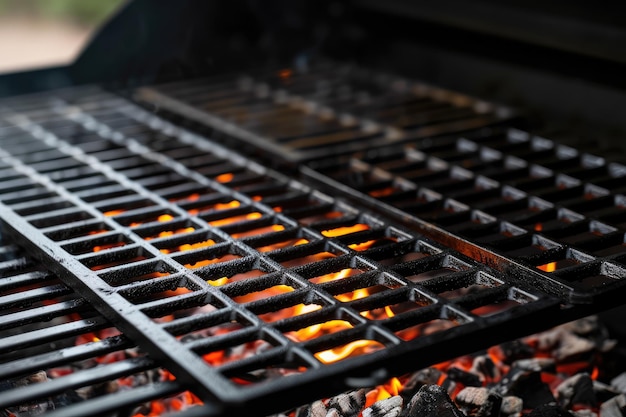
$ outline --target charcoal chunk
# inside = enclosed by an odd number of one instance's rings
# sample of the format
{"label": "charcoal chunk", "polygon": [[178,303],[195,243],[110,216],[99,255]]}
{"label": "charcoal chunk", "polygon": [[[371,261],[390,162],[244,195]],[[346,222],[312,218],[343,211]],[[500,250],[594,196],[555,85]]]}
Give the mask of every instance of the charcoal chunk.
{"label": "charcoal chunk", "polygon": [[531,409],[543,405],[551,403],[557,403],[548,385],[542,382],[540,372],[530,372],[518,369],[512,368],[493,389],[502,396],[517,396],[523,400],[525,408]]}
{"label": "charcoal chunk", "polygon": [[502,397],[496,393],[490,392],[487,388],[481,387],[466,387],[456,396],[455,400],[468,415],[472,415],[478,417],[495,417],[499,416],[502,403]]}
{"label": "charcoal chunk", "polygon": [[356,417],[364,407],[366,396],[365,390],[359,390],[343,394],[338,395],[330,399],[327,406],[329,412],[334,409],[337,410],[339,415],[343,417]]}
{"label": "charcoal chunk", "polygon": [[447,372],[448,378],[453,381],[459,382],[466,386],[471,386],[478,387],[482,385],[481,381],[478,375],[468,372],[456,367],[450,367]]}
{"label": "charcoal chunk", "polygon": [[574,405],[587,405],[592,407],[596,406],[597,403],[593,386],[593,381],[587,373],[580,373],[569,378],[562,382],[557,388],[558,395],[560,404],[566,408],[570,408]]}
{"label": "charcoal chunk", "polygon": [[556,373],[556,363],[554,359],[548,358],[530,358],[526,359],[523,359],[513,362],[512,367],[527,371],[540,372],[545,372]]}
{"label": "charcoal chunk", "polygon": [[612,388],[613,388],[621,393],[622,393],[626,394],[626,372],[624,372],[612,379],[610,384]]}
{"label": "charcoal chunk", "polygon": [[403,387],[400,393],[403,399],[404,404],[408,404],[413,397],[422,386],[427,385],[436,385],[442,374],[442,372],[435,368],[429,368],[423,369],[413,374]]}
{"label": "charcoal chunk", "polygon": [[610,385],[594,380],[593,383],[593,388],[596,398],[599,403],[603,403],[620,394],[617,390],[613,389]]}
{"label": "charcoal chunk", "polygon": [[394,396],[383,400],[378,401],[371,406],[363,410],[362,417],[395,417],[399,416],[402,411],[403,400],[401,396]]}
{"label": "charcoal chunk", "polygon": [[446,391],[442,387],[435,385],[424,385],[417,393],[410,402],[407,407],[400,416],[403,417],[466,417],[456,406],[452,401]]}
{"label": "charcoal chunk", "polygon": [[501,372],[500,370],[493,361],[488,355],[480,355],[475,358],[472,365],[470,372],[482,376],[484,380],[498,380],[501,376]]}
{"label": "charcoal chunk", "polygon": [[517,415],[521,413],[523,409],[523,401],[521,398],[513,396],[507,396],[503,397],[501,407],[501,416],[510,416]]}
{"label": "charcoal chunk", "polygon": [[499,346],[504,356],[504,362],[509,364],[517,360],[532,357],[534,353],[533,349],[525,343],[519,340],[512,341],[503,343]]}
{"label": "charcoal chunk", "polygon": [[570,413],[561,407],[556,405],[542,405],[533,409],[530,413],[525,416],[529,417],[573,417]]}
{"label": "charcoal chunk", "polygon": [[600,413],[601,417],[626,417],[626,394],[621,394],[602,404],[600,409]]}

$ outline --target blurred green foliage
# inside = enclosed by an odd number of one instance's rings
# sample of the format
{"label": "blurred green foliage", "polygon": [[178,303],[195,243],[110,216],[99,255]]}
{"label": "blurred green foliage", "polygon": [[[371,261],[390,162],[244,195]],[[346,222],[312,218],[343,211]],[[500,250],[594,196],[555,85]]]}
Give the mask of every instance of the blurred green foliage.
{"label": "blurred green foliage", "polygon": [[127,0],[0,0],[0,17],[9,17],[17,15],[59,20],[64,20],[83,25],[94,25],[102,22],[116,10],[121,5]]}

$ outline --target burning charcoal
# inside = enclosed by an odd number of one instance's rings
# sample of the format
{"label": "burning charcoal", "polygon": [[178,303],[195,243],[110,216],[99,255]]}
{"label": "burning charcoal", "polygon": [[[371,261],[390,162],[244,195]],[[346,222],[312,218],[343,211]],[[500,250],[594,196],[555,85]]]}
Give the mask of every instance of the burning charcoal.
{"label": "burning charcoal", "polygon": [[625,393],[626,395],[626,372],[624,372],[619,375],[611,380],[611,387],[618,391],[618,392]]}
{"label": "burning charcoal", "polygon": [[516,396],[522,399],[526,408],[531,409],[549,403],[557,403],[548,385],[542,382],[540,372],[530,372],[513,368],[503,378],[494,389],[502,396],[506,396],[511,395]]}
{"label": "burning charcoal", "polygon": [[507,417],[514,416],[520,416],[523,409],[523,401],[521,398],[514,396],[507,396],[502,399],[501,411],[501,415]]}
{"label": "burning charcoal", "polygon": [[574,405],[584,405],[595,406],[597,402],[593,388],[593,382],[589,375],[585,373],[581,373],[567,379],[557,387],[557,391],[560,404],[567,408],[570,408]]}
{"label": "burning charcoal", "polygon": [[477,387],[482,385],[481,381],[478,375],[468,372],[456,367],[450,367],[447,371],[448,378],[453,381],[459,382],[466,386],[472,386]]}
{"label": "burning charcoal", "polygon": [[446,378],[441,385],[442,388],[445,389],[448,394],[454,392],[457,387],[457,383],[451,379],[450,378]]}
{"label": "burning charcoal", "polygon": [[447,392],[442,387],[435,385],[424,385],[412,399],[405,410],[399,415],[402,417],[465,417],[463,413],[457,408],[450,398]]}
{"label": "burning charcoal", "polygon": [[[51,399],[45,399],[38,402],[34,402],[10,408],[8,411],[10,416],[34,416],[42,414],[49,410],[54,410],[54,404]],[[23,387],[33,384],[43,383],[49,380],[45,371],[38,371],[38,372],[16,380],[7,383],[7,389]]]}
{"label": "burning charcoal", "polygon": [[502,343],[499,347],[504,357],[502,362],[510,363],[516,360],[532,357],[534,353],[531,347],[525,343],[519,340]]}
{"label": "burning charcoal", "polygon": [[482,375],[485,380],[496,380],[500,379],[501,375],[501,371],[500,370],[493,361],[488,355],[480,355],[475,358],[472,365],[470,372],[478,375]]}
{"label": "burning charcoal", "polygon": [[594,350],[595,344],[591,341],[581,337],[567,330],[561,326],[546,332],[542,333],[536,336],[539,349],[544,350],[550,350],[552,355],[557,361],[562,362],[575,359],[584,355],[588,354]]}
{"label": "burning charcoal", "polygon": [[55,408],[67,406],[76,403],[84,401],[74,390],[68,390],[61,394],[55,397],[54,400]]}
{"label": "burning charcoal", "polygon": [[554,359],[550,358],[531,358],[527,359],[523,359],[513,362],[512,367],[517,368],[521,370],[533,372],[543,372],[556,373],[556,363]]}
{"label": "burning charcoal", "polygon": [[345,394],[341,394],[330,399],[328,403],[328,412],[327,417],[330,417],[330,413],[333,409],[338,412],[338,416],[345,417],[356,417],[360,413],[364,406],[366,397],[365,396],[365,390],[358,390]]}
{"label": "burning charcoal", "polygon": [[528,417],[572,417],[572,414],[565,410],[559,406],[553,405],[542,405],[533,409],[530,413],[525,416]]}
{"label": "burning charcoal", "polygon": [[600,413],[601,417],[626,417],[626,394],[621,394],[602,404],[600,409]]}
{"label": "burning charcoal", "polygon": [[389,398],[379,401],[375,403],[371,406],[362,411],[362,417],[396,417],[402,412],[403,400],[401,396],[394,396]]}
{"label": "burning charcoal", "polygon": [[458,393],[455,399],[456,403],[464,407],[472,408],[476,408],[483,404],[486,401],[489,394],[489,389],[482,387],[466,387]]}
{"label": "burning charcoal", "polygon": [[495,393],[490,392],[487,388],[479,387],[466,387],[457,395],[455,400],[468,415],[473,415],[477,417],[495,417],[499,416],[502,402],[502,397]]}
{"label": "burning charcoal", "polygon": [[400,394],[403,398],[404,404],[408,403],[422,386],[427,385],[436,385],[442,374],[437,368],[425,368],[413,374],[404,386]]}
{"label": "burning charcoal", "polygon": [[310,407],[310,412],[307,417],[325,417],[327,413],[327,410],[325,404],[321,401],[317,401],[313,403],[312,403]]}
{"label": "burning charcoal", "polygon": [[588,409],[583,409],[579,410],[573,411],[571,412],[574,416],[579,417],[598,417],[598,414]]}
{"label": "burning charcoal", "polygon": [[76,389],[76,393],[82,398],[86,400],[93,397],[98,396],[109,394],[119,391],[119,385],[117,381],[105,381],[105,382],[91,386],[84,387]]}
{"label": "burning charcoal", "polygon": [[599,381],[593,380],[593,388],[596,398],[599,403],[602,403],[609,400],[619,394],[619,392],[611,387],[611,386],[606,384]]}
{"label": "burning charcoal", "polygon": [[562,325],[563,328],[571,332],[580,336],[583,336],[594,343],[596,349],[602,352],[606,352],[614,348],[618,341],[609,338],[609,330],[602,324],[597,316],[589,316],[584,318]]}

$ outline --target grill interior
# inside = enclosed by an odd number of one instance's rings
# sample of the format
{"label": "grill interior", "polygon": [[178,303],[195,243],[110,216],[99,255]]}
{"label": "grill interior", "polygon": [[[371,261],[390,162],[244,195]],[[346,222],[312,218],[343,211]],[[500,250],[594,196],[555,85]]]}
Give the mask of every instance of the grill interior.
{"label": "grill interior", "polygon": [[[137,404],[170,395],[197,396],[203,404],[182,412],[186,415],[269,414],[354,387],[375,384],[382,379],[554,325],[618,303],[623,296],[625,270],[622,180],[626,167],[501,125],[512,121],[512,111],[444,90],[349,67],[327,64],[303,75],[291,70],[189,81],[139,89],[131,98],[90,86],[3,100],[0,112],[0,204],[6,256],[24,247],[28,254],[9,259],[0,277],[6,309],[2,347],[8,354],[0,372],[8,380],[116,351],[138,350],[138,356],[80,371],[84,378],[72,376],[0,393],[0,406],[8,408],[122,375],[157,369],[158,383],[121,392],[64,406],[59,415],[105,414],[122,405],[130,416]],[[297,165],[296,180],[223,147],[215,141],[235,146],[242,141],[257,152]],[[208,127],[203,136],[178,126],[145,109],[157,108]],[[116,329],[110,337],[67,348],[60,341],[108,328]],[[52,316],[62,321],[49,331],[22,332],[24,324],[48,322]],[[256,346],[256,355],[243,357],[233,354],[242,346]],[[21,348],[35,343],[42,346],[34,360]],[[45,350],[48,343],[58,343],[63,359]],[[333,322],[332,331],[317,332],[321,324]],[[352,356],[336,358],[337,351],[350,351]]]}

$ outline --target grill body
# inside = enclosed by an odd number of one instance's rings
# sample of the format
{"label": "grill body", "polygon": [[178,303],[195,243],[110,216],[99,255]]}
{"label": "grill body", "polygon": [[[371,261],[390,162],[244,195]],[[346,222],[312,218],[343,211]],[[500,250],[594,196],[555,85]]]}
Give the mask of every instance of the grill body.
{"label": "grill body", "polygon": [[[0,379],[9,387],[0,394],[0,407],[59,407],[59,415],[111,415],[129,415],[143,403],[169,398],[195,405],[179,415],[267,415],[352,388],[374,385],[387,378],[615,306],[623,302],[626,268],[623,180],[626,169],[619,161],[577,149],[526,131],[537,123],[523,111],[398,75],[412,66],[395,58],[373,70],[390,39],[384,36],[371,43],[372,5],[362,3],[281,4],[145,1],[130,2],[71,66],[2,77],[3,94],[36,93],[5,98],[0,104],[0,216],[3,240],[0,285],[3,304]],[[68,403],[67,392],[131,375],[151,383]],[[108,46],[135,34],[132,23],[147,10],[144,34],[116,52],[111,65],[99,65]],[[65,375],[57,368],[89,359],[98,365]],[[56,378],[16,388],[43,370]],[[221,18],[242,6],[241,20],[229,26]],[[255,346],[255,355],[232,356],[244,346]],[[111,364],[102,359],[113,352],[124,352]],[[396,18],[382,15],[378,24],[391,24]],[[328,358],[349,349],[354,356]]]}

